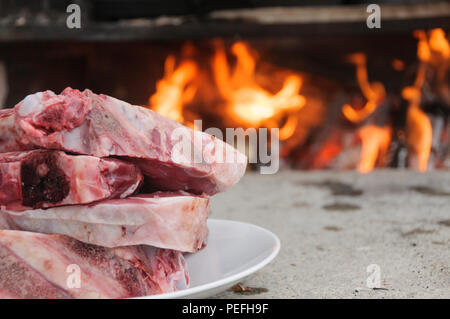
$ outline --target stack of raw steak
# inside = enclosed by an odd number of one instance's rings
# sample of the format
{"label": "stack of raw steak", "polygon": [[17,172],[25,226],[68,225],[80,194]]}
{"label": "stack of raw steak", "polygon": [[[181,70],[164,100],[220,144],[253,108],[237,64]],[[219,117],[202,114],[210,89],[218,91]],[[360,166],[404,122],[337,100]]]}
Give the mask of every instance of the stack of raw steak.
{"label": "stack of raw steak", "polygon": [[68,88],[59,95],[49,91],[29,95],[12,109],[0,110],[0,298],[115,298],[134,297],[175,291],[180,284],[188,285],[189,278],[182,252],[194,253],[206,245],[208,235],[207,220],[209,209],[209,196],[225,190],[239,181],[245,171],[247,158],[231,146],[207,134],[187,128],[148,109],[132,105],[108,96]]}

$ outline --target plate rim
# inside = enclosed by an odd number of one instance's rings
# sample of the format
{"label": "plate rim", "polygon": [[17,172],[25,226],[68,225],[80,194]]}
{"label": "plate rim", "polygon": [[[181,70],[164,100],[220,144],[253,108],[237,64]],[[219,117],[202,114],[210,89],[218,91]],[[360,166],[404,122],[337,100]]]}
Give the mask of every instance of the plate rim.
{"label": "plate rim", "polygon": [[212,223],[220,222],[242,224],[256,228],[266,233],[275,240],[275,249],[262,261],[253,266],[248,268],[233,275],[195,287],[183,289],[178,291],[154,295],[138,297],[137,299],[168,299],[181,298],[190,295],[194,295],[203,291],[205,291],[230,284],[248,276],[256,272],[264,267],[272,261],[273,261],[278,254],[281,248],[281,242],[277,235],[265,228],[254,224],[240,221],[221,219],[209,219],[208,222],[214,222]]}

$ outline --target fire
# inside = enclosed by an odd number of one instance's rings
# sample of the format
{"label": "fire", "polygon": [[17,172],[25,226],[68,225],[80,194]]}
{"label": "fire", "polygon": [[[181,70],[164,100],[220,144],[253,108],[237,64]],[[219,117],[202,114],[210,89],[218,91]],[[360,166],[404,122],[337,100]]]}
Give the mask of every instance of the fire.
{"label": "fire", "polygon": [[434,29],[430,31],[429,40],[429,45],[432,51],[433,51],[440,54],[444,60],[450,58],[450,46],[448,41],[446,38],[445,33],[442,29],[438,28],[439,29]]}
{"label": "fire", "polygon": [[[355,160],[359,160],[357,167],[359,172],[368,173],[385,160],[393,136],[398,136],[398,131],[394,132],[392,123],[386,118],[389,113],[373,114],[380,107],[390,107],[398,114],[399,99],[394,98],[393,88],[388,99],[385,87],[382,83],[369,80],[366,54],[356,53],[349,56],[349,60],[355,67],[357,82],[365,102],[360,105],[344,104],[339,110],[352,125],[337,126],[322,134],[319,130],[327,125],[323,118],[329,98],[323,92],[320,85],[306,87],[308,98],[308,106],[302,89],[305,76],[294,72],[270,72],[272,66],[258,60],[257,54],[244,42],[235,42],[231,47],[230,53],[234,56],[233,62],[229,61],[225,47],[222,42],[215,42],[215,49],[211,62],[211,70],[200,69],[199,65],[205,65],[192,58],[193,54],[181,54],[184,58],[177,62],[175,56],[169,55],[164,64],[164,76],[156,83],[156,91],[149,99],[149,104],[152,109],[179,122],[192,127],[192,103],[185,109],[186,105],[194,100],[198,106],[194,113],[215,120],[215,115],[221,115],[225,124],[236,127],[251,128],[280,128],[279,137],[283,142],[280,154],[300,158],[300,154],[304,149],[313,155],[299,167],[311,166],[315,168],[338,167],[355,167]],[[431,99],[450,101],[450,87],[448,83],[448,70],[450,66],[450,44],[443,29],[426,31],[416,30],[418,67],[414,82],[402,90],[402,97],[408,102],[405,128],[400,139],[405,140],[409,151],[409,165],[423,172],[428,168],[433,142],[433,129],[430,119],[423,109]],[[399,72],[409,70],[405,61],[394,57],[390,62],[393,68]],[[312,74],[307,80],[311,84],[315,78]]]}
{"label": "fire", "polygon": [[356,109],[346,103],[342,108],[343,113],[348,120],[354,123],[358,123],[363,121],[373,113],[380,104],[384,101],[386,94],[383,84],[379,82],[374,82],[370,83],[368,77],[366,60],[366,56],[361,53],[357,53],[350,55],[349,59],[356,67],[356,75],[359,86],[364,96],[367,100],[366,104],[360,109]]}
{"label": "fire", "polygon": [[183,114],[183,109],[185,104],[190,102],[194,98],[197,88],[191,83],[197,74],[198,70],[196,63],[191,60],[184,60],[176,69],[175,67],[176,61],[174,55],[169,55],[166,59],[164,68],[165,72],[164,77],[156,83],[156,91],[149,99],[149,103],[153,110],[160,114],[173,119],[181,123],[185,122]]}
{"label": "fire", "polygon": [[426,33],[422,30],[415,30],[414,35],[417,39],[418,37],[417,56],[421,62],[425,62],[429,61],[431,56],[430,47],[428,43],[427,37]]}
{"label": "fire", "polygon": [[427,35],[424,31],[418,30],[413,33],[418,39],[417,55],[420,61],[415,81],[413,86],[405,87],[402,92],[402,95],[405,100],[409,101],[409,105],[407,113],[407,143],[412,152],[416,157],[416,166],[419,171],[426,171],[432,146],[432,127],[431,122],[426,113],[420,109],[420,105],[422,97],[422,89],[427,76],[427,68],[431,66],[438,70],[438,77],[443,77],[448,67],[448,60],[450,57],[450,47],[448,42],[442,29],[433,29]]}
{"label": "fire", "polygon": [[293,135],[297,124],[297,120],[292,114],[300,109],[305,105],[306,101],[305,97],[299,94],[300,89],[302,85],[302,78],[297,75],[291,75],[285,78],[283,86],[278,92],[274,94],[264,89],[256,83],[255,78],[256,59],[252,55],[248,46],[242,42],[237,42],[232,46],[231,50],[237,61],[233,71],[231,72],[223,46],[218,45],[212,61],[214,76],[220,94],[226,101],[226,113],[237,123],[249,127],[275,127],[281,125],[281,120],[284,116],[288,116],[284,125],[280,130],[280,139],[285,140]]}
{"label": "fire", "polygon": [[414,89],[410,91],[407,87],[403,92],[404,99],[410,99],[411,103],[408,109],[407,116],[407,124],[406,128],[407,132],[407,143],[409,147],[417,157],[417,169],[420,171],[427,171],[428,162],[432,144],[432,125],[427,115],[418,107],[416,99],[420,99],[420,93]]}
{"label": "fire", "polygon": [[363,127],[359,130],[359,135],[361,139],[362,143],[362,147],[360,161],[358,166],[358,170],[362,173],[366,173],[372,171],[376,163],[378,158],[383,158],[387,151],[390,144],[391,138],[391,129],[389,126],[383,127],[372,125],[368,125]]}
{"label": "fire", "polygon": [[280,140],[286,140],[290,138],[295,132],[296,128],[298,124],[298,118],[295,116],[290,116],[284,125],[280,130],[279,132],[279,136]]}
{"label": "fire", "polygon": [[421,89],[423,83],[421,80],[422,74],[420,71],[417,76],[415,86],[403,88],[402,95],[404,99],[410,102],[407,113],[406,129],[407,135],[407,144],[412,151],[417,157],[417,169],[420,171],[426,171],[432,144],[432,127],[429,117],[420,109]]}
{"label": "fire", "polygon": [[[345,117],[353,123],[359,123],[365,120],[376,110],[378,106],[384,102],[386,95],[385,86],[379,82],[369,82],[367,68],[366,56],[362,53],[356,53],[349,56],[349,60],[356,66],[356,75],[359,86],[363,95],[367,101],[363,107],[359,109],[355,109],[352,105],[346,104],[342,107],[342,111]],[[381,127],[374,125],[364,125],[358,132],[362,145],[359,164],[358,165],[358,171],[365,173],[372,171],[376,164],[378,158],[383,158],[389,146],[391,138],[391,130],[389,126]]]}

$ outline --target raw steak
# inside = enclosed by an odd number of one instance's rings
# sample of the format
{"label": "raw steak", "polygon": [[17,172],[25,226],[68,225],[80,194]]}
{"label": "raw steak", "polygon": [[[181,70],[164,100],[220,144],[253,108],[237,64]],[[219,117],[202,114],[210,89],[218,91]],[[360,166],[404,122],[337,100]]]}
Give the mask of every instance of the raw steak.
{"label": "raw steak", "polygon": [[3,209],[0,214],[0,224],[5,228],[31,231],[36,232],[62,234],[70,236],[84,242],[109,247],[113,247],[143,244],[186,252],[195,252],[203,247],[206,243],[208,232],[206,223],[209,211],[209,198],[201,196],[195,196],[182,192],[175,193],[156,193],[149,195],[139,195],[123,199],[115,199],[104,201],[91,205],[66,206],[46,209],[30,210],[18,212]]}
{"label": "raw steak", "polygon": [[30,95],[15,106],[15,125],[22,145],[31,145],[100,157],[119,156],[133,159],[149,179],[153,190],[186,190],[196,193],[206,193],[211,195],[225,190],[239,181],[245,171],[247,158],[230,145],[208,134],[185,127],[144,107],[135,106],[108,96],[95,94],[88,89],[82,92],[67,87],[60,95],[47,91]]}
{"label": "raw steak", "polygon": [[[0,230],[0,298],[118,298],[135,297],[176,291],[176,281],[184,281],[188,284],[188,275],[185,261],[181,253],[175,251],[137,246],[111,249],[84,243],[63,235],[51,235],[9,230]],[[76,274],[80,274],[80,281],[77,282]]]}
{"label": "raw steak", "polygon": [[0,109],[0,153],[16,151],[28,150],[36,148],[35,146],[31,145],[25,145],[20,143],[18,133],[15,128],[14,113],[14,109]]}
{"label": "raw steak", "polygon": [[60,151],[35,150],[31,151],[4,153],[0,154],[0,205],[7,205],[8,209],[20,210],[24,206],[36,208],[41,207],[49,207],[73,204],[83,204],[110,198],[124,198],[134,193],[142,183],[143,178],[138,167],[133,164],[114,159],[102,159],[90,156],[80,156],[68,155]]}

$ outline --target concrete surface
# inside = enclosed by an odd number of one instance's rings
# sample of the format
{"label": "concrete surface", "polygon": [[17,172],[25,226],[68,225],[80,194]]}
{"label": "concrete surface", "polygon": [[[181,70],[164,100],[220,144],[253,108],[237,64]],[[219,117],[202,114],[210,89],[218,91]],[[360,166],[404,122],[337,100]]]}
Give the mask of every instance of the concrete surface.
{"label": "concrete surface", "polygon": [[[422,174],[410,171],[383,170],[364,175],[354,172],[304,172],[287,170],[274,175],[261,175],[249,172],[237,186],[225,193],[214,196],[212,204],[212,218],[228,219],[248,222],[262,226],[276,233],[281,240],[281,250],[274,262],[241,282],[245,287],[260,288],[245,294],[227,291],[216,298],[450,298],[450,172],[439,171]],[[381,289],[371,289],[367,287],[367,265],[379,264],[381,276]]]}

